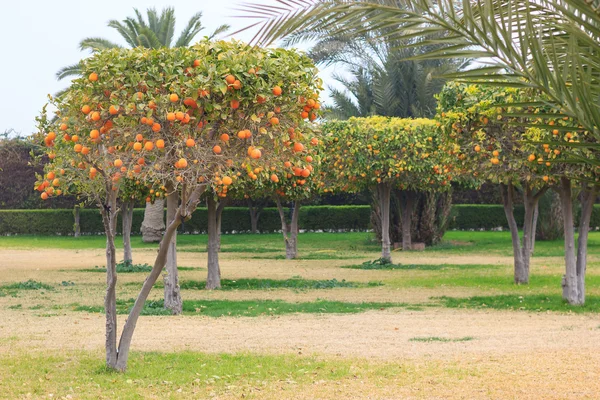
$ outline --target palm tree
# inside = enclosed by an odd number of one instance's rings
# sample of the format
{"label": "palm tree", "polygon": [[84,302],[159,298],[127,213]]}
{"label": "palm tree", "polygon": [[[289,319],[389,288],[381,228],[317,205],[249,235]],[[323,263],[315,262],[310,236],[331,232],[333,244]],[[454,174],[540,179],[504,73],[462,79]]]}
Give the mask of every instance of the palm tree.
{"label": "palm tree", "polygon": [[[342,86],[343,90],[331,88],[332,106],[325,107],[329,117],[340,119],[378,115],[403,118],[433,117],[437,103],[434,95],[439,92],[445,83],[445,79],[435,79],[436,76],[455,71],[466,63],[459,59],[429,60],[414,60],[415,56],[422,54],[432,46],[416,47],[416,43],[426,39],[421,37],[409,40],[397,40],[384,34],[390,29],[372,31],[367,24],[360,28],[340,34],[334,33],[338,30],[335,26],[319,31],[319,38],[308,54],[319,64],[343,66],[350,74],[335,74],[334,79]],[[392,194],[390,237],[393,243],[402,241],[406,247],[412,247],[411,238],[431,245],[440,240],[447,225],[446,221],[451,207],[451,197],[446,193],[423,193],[395,190]],[[372,220],[375,232],[381,237],[381,221],[378,204],[377,193],[373,193]],[[297,32],[285,41],[288,46],[307,38],[315,39],[315,33],[311,32]],[[402,227],[403,220],[408,225],[403,236]]]}
{"label": "palm tree", "polygon": [[[128,17],[122,21],[113,20],[109,21],[108,26],[118,31],[128,45],[133,48],[141,46],[146,48],[177,47],[185,47],[190,45],[195,37],[204,29],[200,20],[203,15],[200,11],[191,17],[186,26],[174,43],[175,19],[174,8],[167,7],[158,14],[155,8],[147,8],[147,22],[139,10],[134,8],[135,17]],[[80,49],[95,52],[106,49],[123,47],[121,45],[100,37],[87,37],[80,42]],[[63,68],[57,72],[56,76],[60,80],[70,76],[76,76],[80,74],[80,64],[78,63]],[[229,29],[229,25],[221,25],[209,36],[212,38]]]}
{"label": "palm tree", "polygon": [[[247,13],[262,20],[256,41],[267,43],[299,31],[314,32],[336,25],[340,33],[362,27],[367,20],[371,29],[382,29],[392,25],[400,27],[385,34],[398,38],[412,38],[426,33],[439,35],[431,43],[441,46],[422,55],[420,59],[435,59],[460,56],[477,59],[480,63],[471,69],[447,75],[469,82],[518,87],[531,89],[541,100],[526,104],[546,106],[574,121],[574,128],[589,131],[592,141],[572,144],[575,156],[577,147],[585,147],[596,151],[600,150],[600,10],[596,0],[354,0],[296,0],[292,2],[278,2],[278,6],[252,5],[246,6]],[[572,181],[563,175],[559,189],[564,219],[566,272],[563,281],[563,296],[570,304],[583,304],[585,300],[585,281],[587,237],[592,205],[596,197],[598,183],[582,182],[582,211],[580,217],[577,256],[574,250],[573,214],[571,204]],[[599,157],[580,156],[571,161],[596,166],[600,164]]]}

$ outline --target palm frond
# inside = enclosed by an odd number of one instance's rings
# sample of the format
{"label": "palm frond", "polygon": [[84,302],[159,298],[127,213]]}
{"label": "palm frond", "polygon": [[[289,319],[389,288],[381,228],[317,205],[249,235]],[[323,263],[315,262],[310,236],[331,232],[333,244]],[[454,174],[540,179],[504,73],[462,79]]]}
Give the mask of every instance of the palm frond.
{"label": "palm frond", "polygon": [[160,29],[158,32],[154,32],[158,40],[159,40],[163,47],[171,47],[171,45],[173,38],[175,26],[175,17],[174,10],[172,7],[168,7],[163,9],[160,16]]}
{"label": "palm frond", "polygon": [[74,64],[61,68],[56,74],[57,80],[62,80],[68,77],[81,75],[82,65],[81,67],[81,62]]}
{"label": "palm frond", "polygon": [[175,44],[175,47],[185,47],[190,45],[197,34],[204,29],[202,26],[201,21],[202,13],[198,12],[191,17],[183,31],[181,33]]}
{"label": "palm frond", "polygon": [[80,50],[90,50],[91,52],[95,52],[107,49],[114,48],[121,48],[121,46],[107,39],[102,38],[98,37],[90,37],[82,40],[79,45]]}

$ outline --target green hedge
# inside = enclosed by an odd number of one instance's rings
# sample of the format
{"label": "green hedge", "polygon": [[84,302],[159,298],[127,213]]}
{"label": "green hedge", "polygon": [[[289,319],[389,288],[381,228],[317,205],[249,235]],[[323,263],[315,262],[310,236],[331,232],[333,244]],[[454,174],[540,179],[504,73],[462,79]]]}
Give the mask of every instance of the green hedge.
{"label": "green hedge", "polygon": [[[74,221],[73,210],[0,210],[0,235],[24,234],[47,235],[72,235]],[[300,229],[315,231],[321,230],[330,231],[365,230],[370,229],[370,206],[303,206],[300,212]],[[468,230],[493,229],[499,227],[508,228],[502,205],[453,205],[449,229]],[[231,207],[224,210],[222,220],[222,231],[226,233],[251,231],[251,224],[248,209],[243,207]],[[103,227],[99,211],[94,209],[81,209],[80,214],[80,226],[83,235],[103,234]],[[205,233],[207,226],[207,208],[198,208],[191,218],[179,229],[182,233]],[[261,213],[259,221],[259,230],[264,233],[280,231],[281,227],[277,208],[265,208]],[[143,209],[134,209],[132,233],[139,234],[144,213]],[[590,225],[593,229],[600,226],[600,205],[595,205]],[[521,227],[523,219],[523,207],[516,206],[514,211],[517,222]],[[118,226],[120,232],[120,220]]]}

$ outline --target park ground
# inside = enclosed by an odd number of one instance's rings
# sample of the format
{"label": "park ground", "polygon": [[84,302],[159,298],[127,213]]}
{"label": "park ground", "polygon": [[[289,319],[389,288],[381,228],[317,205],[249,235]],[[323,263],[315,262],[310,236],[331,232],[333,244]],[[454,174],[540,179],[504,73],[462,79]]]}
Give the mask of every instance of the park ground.
{"label": "park ground", "polygon": [[[220,257],[224,289],[209,292],[201,288],[206,275],[206,236],[179,236],[179,250],[184,316],[161,315],[162,287],[155,287],[134,336],[132,357],[126,374],[110,373],[103,368],[104,323],[102,308],[105,283],[103,237],[0,237],[0,398],[125,398],[388,399],[595,399],[600,394],[600,233],[591,232],[587,287],[588,302],[584,308],[569,307],[561,301],[562,242],[537,242],[529,285],[513,285],[510,237],[507,232],[448,232],[442,243],[423,252],[393,252],[393,266],[364,263],[379,258],[378,246],[369,233],[308,233],[300,235],[300,260],[285,260],[281,235],[223,235]],[[145,276],[145,272],[119,273],[118,293],[121,326]],[[157,248],[134,237],[134,263],[152,263]]]}

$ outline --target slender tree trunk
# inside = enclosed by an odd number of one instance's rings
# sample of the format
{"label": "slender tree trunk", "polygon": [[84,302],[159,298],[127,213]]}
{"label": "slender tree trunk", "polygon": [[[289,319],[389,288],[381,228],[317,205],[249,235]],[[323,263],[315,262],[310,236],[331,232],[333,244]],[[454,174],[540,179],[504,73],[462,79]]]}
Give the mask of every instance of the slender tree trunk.
{"label": "slender tree trunk", "polygon": [[533,217],[532,234],[532,241],[530,251],[531,255],[533,255],[535,250],[536,237],[537,233],[537,229],[539,214],[539,202],[535,204],[535,205]]}
{"label": "slender tree trunk", "polygon": [[514,264],[514,280],[516,284],[523,283],[523,277],[528,269],[525,265],[525,261],[523,258],[523,254],[521,246],[518,228],[514,215],[514,186],[511,184],[508,185],[504,184],[500,184],[503,206],[511,234],[513,248]]}
{"label": "slender tree trunk", "polygon": [[565,266],[565,274],[562,279],[563,297],[569,304],[575,305],[579,304],[578,282],[577,275],[577,266],[575,253],[573,209],[572,198],[572,182],[568,179],[562,176],[560,186],[561,205],[563,213],[564,227]]}
{"label": "slender tree trunk", "polygon": [[578,304],[585,304],[585,279],[587,264],[587,248],[590,226],[590,221],[597,193],[597,187],[589,188],[585,187],[581,195],[581,213],[579,227],[578,243],[576,267],[578,294]]}
{"label": "slender tree trunk", "polygon": [[74,237],[76,237],[76,238],[81,236],[80,223],[80,207],[79,205],[75,205],[74,210]]}
{"label": "slender tree trunk", "polygon": [[286,259],[294,259],[298,257],[297,244],[298,234],[299,226],[298,228],[299,213],[301,205],[299,201],[294,202],[294,205],[290,225],[288,225],[284,210],[280,198],[276,195],[276,202],[282,226],[282,234],[283,234],[286,251]]}
{"label": "slender tree trunk", "polygon": [[589,233],[589,226],[594,203],[597,195],[597,187],[591,188],[584,186],[581,195],[581,212],[579,226],[579,232],[577,252],[575,254],[574,231],[574,224],[572,198],[572,182],[564,176],[561,180],[560,192],[564,223],[565,261],[565,274],[562,279],[563,297],[570,305],[581,305],[585,304],[585,276],[587,264],[587,245]]}
{"label": "slender tree trunk", "polygon": [[[165,271],[163,275],[164,289],[164,308],[171,310],[174,316],[182,313],[182,300],[180,290],[178,274],[177,255],[176,245],[177,241],[177,231],[175,230],[168,245],[168,251]],[[179,206],[179,192],[171,187],[167,188],[170,193],[167,197],[167,223],[171,224],[174,219],[178,217],[177,211]]]}
{"label": "slender tree trunk", "polygon": [[147,202],[144,215],[144,219],[141,228],[143,242],[147,243],[160,242],[162,239],[165,227],[164,220],[164,199],[156,199],[154,203]]}
{"label": "slender tree trunk", "polygon": [[416,195],[409,191],[402,191],[398,194],[400,194],[401,211],[402,215],[401,219],[402,231],[402,245],[403,251],[408,251],[412,249],[412,219],[413,211]]}
{"label": "slender tree trunk", "polygon": [[251,224],[251,233],[258,233],[258,224],[260,215],[262,211],[262,207],[256,204],[255,203],[252,199],[248,199],[248,205],[250,214]]}
{"label": "slender tree trunk", "polygon": [[208,257],[208,271],[206,285],[206,289],[213,290],[221,287],[220,280],[220,270],[218,257],[219,249],[219,235],[218,231],[219,227],[218,218],[218,204],[210,194],[208,197],[207,203],[208,213],[208,243],[207,247]]}
{"label": "slender tree trunk", "polygon": [[[382,253],[381,258],[391,262],[391,248],[389,228],[390,220],[390,196],[391,188],[389,184],[381,183],[377,185],[378,196],[380,203],[382,235]],[[410,227],[408,237],[410,238]],[[404,236],[403,238],[403,244],[404,242]],[[404,220],[403,225],[404,227]]]}
{"label": "slender tree trunk", "polygon": [[127,366],[129,352],[134,331],[139,317],[150,292],[166,263],[167,256],[171,240],[182,220],[189,218],[195,209],[204,190],[205,186],[198,187],[187,197],[185,185],[182,191],[183,195],[182,204],[178,212],[179,216],[170,223],[160,244],[158,253],[152,270],[146,279],[130,313],[124,327],[119,344],[117,361],[114,369],[124,372]]}
{"label": "slender tree trunk", "polygon": [[116,368],[118,359],[117,342],[117,323],[116,300],[116,286],[117,280],[116,263],[115,232],[117,220],[117,209],[116,194],[111,188],[106,204],[102,205],[101,212],[106,238],[106,265],[107,277],[106,275],[107,286],[104,303],[105,309],[106,322],[105,326],[106,330],[105,338],[106,360],[106,364],[108,368]]}
{"label": "slender tree trunk", "polygon": [[123,259],[124,263],[129,264],[133,264],[131,241],[132,219],[133,219],[134,201],[132,200],[128,200],[122,204],[122,224],[123,246]]}

